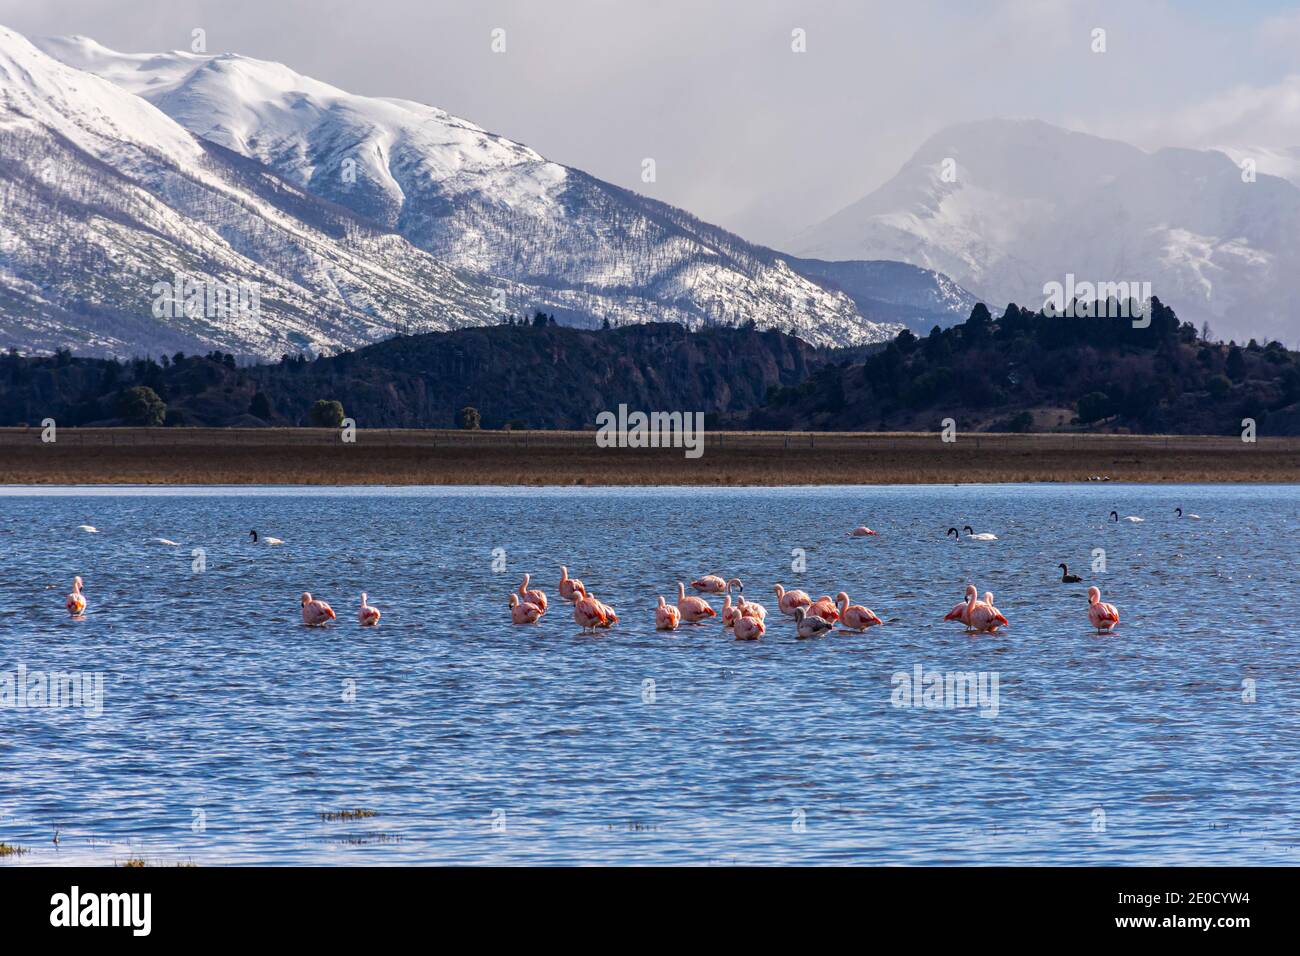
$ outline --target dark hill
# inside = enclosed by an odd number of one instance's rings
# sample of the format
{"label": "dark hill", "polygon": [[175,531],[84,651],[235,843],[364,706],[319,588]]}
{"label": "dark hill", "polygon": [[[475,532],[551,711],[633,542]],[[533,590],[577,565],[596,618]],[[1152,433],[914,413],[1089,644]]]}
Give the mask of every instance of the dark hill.
{"label": "dark hill", "polygon": [[237,367],[232,356],[215,354],[121,363],[72,357],[64,353],[48,358],[0,357],[0,424],[35,423],[52,416],[60,424],[116,423],[134,413],[121,404],[126,388],[148,386],[166,403],[167,424],[209,425],[308,424],[308,411],[317,399],[337,399],[360,427],[454,427],[464,405],[479,409],[483,427],[580,428],[593,425],[597,414],[626,402],[630,409],[737,414],[757,406],[770,389],[800,384],[826,356],[789,334],[743,328],[717,328],[692,333],[675,324],[648,324],[601,330],[582,330],[550,324],[516,324],[398,337],[352,352],[313,360],[285,357],[277,365]]}
{"label": "dark hill", "polygon": [[1260,434],[1300,435],[1300,355],[1275,342],[1241,346],[1204,341],[1190,324],[1180,323],[1173,311],[1154,298],[1149,328],[1134,328],[1129,318],[1054,318],[1010,305],[998,321],[980,304],[964,324],[947,329],[934,328],[922,339],[907,331],[863,362],[830,364],[799,386],[773,389],[763,407],[725,421],[732,426],[765,429],[878,431],[939,429],[941,420],[952,417],[960,430],[1017,431],[1081,430],[1187,434],[1241,434],[1243,418],[1255,419]]}
{"label": "dark hill", "polygon": [[314,402],[337,399],[360,427],[455,427],[463,406],[478,408],[483,427],[593,428],[597,414],[626,403],[631,410],[705,412],[710,427],[793,430],[936,431],[944,418],[954,418],[961,431],[1103,431],[1238,435],[1243,417],[1256,420],[1260,435],[1300,435],[1300,355],[1275,343],[1238,345],[1207,342],[1156,300],[1148,329],[1134,329],[1129,319],[1053,318],[1011,305],[997,320],[979,304],[965,323],[920,337],[906,330],[884,348],[822,351],[784,333],[719,327],[692,333],[675,324],[633,325],[605,330],[579,330],[542,321],[400,337],[328,358],[287,357],[272,365],[238,367],[231,355],[182,356],[124,362],[73,357],[65,351],[46,357],[0,356],[0,425],[34,424],[53,417],[59,424],[306,425]]}

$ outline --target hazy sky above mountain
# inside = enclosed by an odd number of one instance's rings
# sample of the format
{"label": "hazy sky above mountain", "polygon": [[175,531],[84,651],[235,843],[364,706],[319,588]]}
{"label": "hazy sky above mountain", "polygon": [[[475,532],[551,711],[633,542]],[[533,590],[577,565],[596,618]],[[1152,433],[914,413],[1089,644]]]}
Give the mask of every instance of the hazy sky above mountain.
{"label": "hazy sky above mountain", "polygon": [[[1000,116],[1032,117],[1153,147],[1166,145],[1300,147],[1300,2],[1185,0],[988,0],[979,4],[955,0],[658,0],[648,3],[589,0],[25,0],[0,0],[0,22],[29,35],[84,34],[123,52],[189,49],[194,28],[206,30],[207,52],[234,52],[277,61],[351,91],[428,102],[537,149],[548,157],[672,203],[755,240],[776,244],[861,197],[893,174],[923,140],[950,123]],[[642,159],[656,160],[657,182],[641,182]],[[1094,28],[1106,30],[1106,53],[1092,52]],[[792,30],[806,31],[806,53],[792,51]],[[505,29],[506,52],[492,52],[493,29]]]}

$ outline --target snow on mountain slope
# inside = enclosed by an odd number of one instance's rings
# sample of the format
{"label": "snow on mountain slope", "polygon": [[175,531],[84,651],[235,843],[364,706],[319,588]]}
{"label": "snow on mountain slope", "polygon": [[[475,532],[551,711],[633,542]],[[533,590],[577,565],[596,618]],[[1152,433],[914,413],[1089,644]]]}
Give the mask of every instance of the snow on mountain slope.
{"label": "snow on mountain slope", "polygon": [[[797,237],[791,245],[797,254],[827,259],[888,258],[938,270],[992,303],[1042,304],[1044,284],[1075,274],[1077,281],[1150,281],[1153,293],[1197,325],[1207,320],[1222,337],[1270,337],[1294,344],[1300,329],[1289,303],[1300,268],[1300,189],[1283,179],[1261,173],[1254,183],[1243,182],[1240,170],[1224,152],[1169,149],[1148,153],[1123,143],[1068,131],[1037,121],[995,120],[953,126],[928,140],[894,178],[863,199]],[[955,182],[943,176],[945,159],[955,159]]]}
{"label": "snow on mountain slope", "polygon": [[961,322],[967,318],[978,299],[945,275],[899,261],[834,261],[786,257],[787,263],[796,271],[833,288],[841,289],[850,296],[863,314],[869,314],[880,320],[901,322],[915,332],[925,334],[936,325],[946,326]]}
{"label": "snow on mountain slope", "polygon": [[446,263],[505,283],[509,309],[546,308],[573,322],[672,320],[694,327],[709,323],[735,324],[752,318],[760,326],[787,329],[816,344],[864,344],[893,336],[900,326],[870,321],[847,294],[800,273],[784,258],[668,206],[549,161],[532,150],[433,107],[404,100],[358,96],[297,73],[282,65],[234,55],[119,54],[83,37],[39,39],[42,48],[66,64],[96,74],[144,98],[193,133],[268,166],[290,182],[386,226]]}
{"label": "snow on mountain slope", "polygon": [[[98,77],[59,63],[13,32],[0,26],[0,343],[27,349],[65,347],[89,353],[156,354],[161,350],[216,348],[271,359],[285,352],[353,347],[391,334],[395,327],[442,329],[497,320],[492,293],[389,231],[294,187],[253,162],[197,138],[146,101]],[[242,310],[214,301],[157,310],[160,286],[181,280],[225,290],[255,289]]]}

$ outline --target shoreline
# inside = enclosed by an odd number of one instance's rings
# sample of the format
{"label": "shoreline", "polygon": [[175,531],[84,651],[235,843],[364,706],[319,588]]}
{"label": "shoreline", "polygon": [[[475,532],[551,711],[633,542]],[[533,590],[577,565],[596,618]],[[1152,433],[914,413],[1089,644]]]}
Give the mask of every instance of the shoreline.
{"label": "shoreline", "polygon": [[1300,483],[1300,438],[1263,438],[1248,444],[1235,437],[1084,434],[959,434],[955,442],[943,443],[937,433],[707,432],[701,457],[688,459],[681,448],[601,448],[592,432],[359,429],[350,444],[334,429],[62,428],[45,444],[40,427],[0,428],[0,486],[130,485],[277,485],[289,487],[378,485],[509,486],[693,486],[716,487],[824,485],[1086,483],[1091,476],[1108,476],[1112,483]]}

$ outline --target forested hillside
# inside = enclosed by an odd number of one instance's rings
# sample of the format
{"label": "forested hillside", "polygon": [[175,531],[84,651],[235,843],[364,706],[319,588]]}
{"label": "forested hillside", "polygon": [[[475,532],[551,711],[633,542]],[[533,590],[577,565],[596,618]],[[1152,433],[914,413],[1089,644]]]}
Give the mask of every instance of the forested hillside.
{"label": "forested hillside", "polygon": [[1180,322],[1172,309],[1153,299],[1148,328],[1135,328],[1129,318],[1050,317],[1011,304],[996,321],[984,305],[976,305],[966,323],[946,330],[935,328],[922,339],[906,331],[866,361],[832,364],[798,386],[773,389],[764,405],[739,421],[748,427],[771,429],[882,430],[937,430],[942,419],[952,417],[963,430],[1046,431],[1071,429],[1194,434],[1237,434],[1243,418],[1255,419],[1260,429],[1275,434],[1300,434],[1300,355],[1276,343],[1224,344],[1205,340],[1192,325]]}
{"label": "forested hillside", "polygon": [[883,348],[821,351],[790,335],[747,327],[691,331],[670,322],[586,331],[557,325],[549,315],[498,326],[399,337],[332,357],[285,356],[276,364],[240,367],[230,354],[175,355],[121,362],[73,357],[65,351],[49,357],[0,356],[0,424],[37,423],[50,416],[62,425],[129,424],[232,426],[331,424],[345,414],[362,427],[458,427],[467,407],[482,428],[581,428],[593,426],[597,414],[625,402],[633,411],[705,411],[709,427],[796,430],[936,430],[950,417],[965,431],[1117,431],[1194,434],[1239,434],[1243,417],[1255,419],[1261,434],[1300,434],[1300,355],[1277,344],[1209,342],[1155,299],[1149,328],[1134,328],[1130,319],[1049,317],[1010,305],[998,320],[979,304],[964,324],[919,337],[905,330]]}

